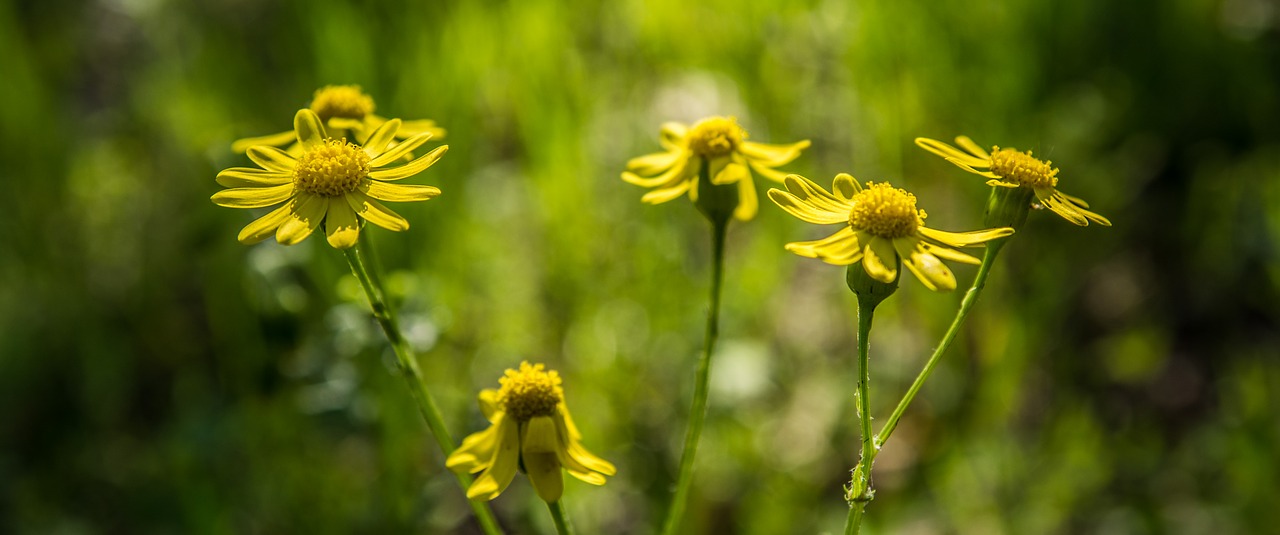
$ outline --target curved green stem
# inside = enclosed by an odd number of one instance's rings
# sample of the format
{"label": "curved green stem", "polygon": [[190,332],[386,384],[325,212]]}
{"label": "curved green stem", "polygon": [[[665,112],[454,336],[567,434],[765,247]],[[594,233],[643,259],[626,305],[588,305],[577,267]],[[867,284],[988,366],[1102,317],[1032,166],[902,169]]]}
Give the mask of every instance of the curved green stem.
{"label": "curved green stem", "polygon": [[718,334],[718,322],[720,299],[723,275],[724,245],[728,222],[728,219],[712,219],[712,245],[713,257],[712,280],[710,295],[710,307],[708,312],[704,348],[696,371],[694,395],[690,412],[690,419],[684,442],[677,487],[664,525],[663,534],[673,535],[679,527],[686,505],[692,481],[694,461],[707,410],[707,403],[711,357]]}
{"label": "curved green stem", "polygon": [[861,432],[861,460],[855,468],[848,496],[850,503],[850,511],[846,522],[845,533],[851,535],[859,532],[866,505],[873,499],[874,493],[871,484],[871,469],[879,444],[874,440],[872,432],[869,402],[869,337],[875,308],[880,301],[860,296],[858,302],[858,344],[859,376],[856,396]]}
{"label": "curved green stem", "polygon": [[559,500],[555,502],[548,502],[548,508],[550,512],[558,534],[561,535],[573,535],[574,532],[567,518],[567,514],[564,509],[562,502]]}
{"label": "curved green stem", "polygon": [[[366,268],[361,253],[361,244],[356,245],[344,251],[346,258],[369,300],[374,315],[391,345],[403,378],[432,434],[446,457],[454,451],[453,442],[439,410],[424,381],[411,347],[403,336],[395,318],[387,304],[381,287],[374,282]],[[490,535],[502,534],[501,530],[487,503],[468,500],[484,532]],[[459,484],[464,491],[472,484],[471,476],[464,474],[455,474]]]}
{"label": "curved green stem", "polygon": [[903,414],[954,339],[983,290],[992,265],[1003,246],[1009,240],[1005,238],[988,243],[978,272],[971,287],[967,292],[953,321],[929,359],[926,363],[877,436],[877,444],[883,445],[892,434]]}

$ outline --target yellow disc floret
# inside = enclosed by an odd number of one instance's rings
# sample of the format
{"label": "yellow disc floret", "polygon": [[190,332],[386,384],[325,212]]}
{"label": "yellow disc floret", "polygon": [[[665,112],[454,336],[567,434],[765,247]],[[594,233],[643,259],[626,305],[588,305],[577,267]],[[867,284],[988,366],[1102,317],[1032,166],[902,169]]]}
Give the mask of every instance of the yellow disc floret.
{"label": "yellow disc floret", "polygon": [[689,149],[696,155],[711,158],[727,155],[734,151],[746,137],[746,133],[736,122],[735,118],[711,117],[698,122],[690,129],[687,139]]}
{"label": "yellow disc floret", "polygon": [[916,209],[916,197],[904,189],[892,187],[889,183],[875,183],[867,182],[867,187],[853,196],[849,217],[849,223],[854,229],[862,230],[879,237],[894,239],[914,235],[926,216],[925,211]]}
{"label": "yellow disc floret", "polygon": [[294,170],[294,185],[297,190],[328,197],[334,197],[353,192],[366,180],[370,172],[370,159],[367,153],[358,146],[341,139],[326,139],[323,144],[309,149],[300,157]]}
{"label": "yellow disc floret", "polygon": [[1051,167],[1051,161],[1042,161],[1032,156],[1031,151],[1019,152],[1013,149],[1000,149],[994,146],[991,157],[991,172],[1001,177],[1007,181],[1032,188],[1047,188],[1056,187],[1058,180],[1056,176],[1058,169]]}
{"label": "yellow disc floret", "polygon": [[507,414],[522,422],[538,416],[550,416],[555,415],[556,407],[563,399],[560,377],[556,371],[546,371],[543,364],[530,365],[527,361],[521,363],[519,370],[506,369],[504,377],[500,378],[501,387],[498,392],[498,402]]}
{"label": "yellow disc floret", "polygon": [[375,107],[373,99],[362,92],[360,86],[350,85],[330,85],[316,91],[315,95],[310,107],[323,121],[327,122],[330,118],[337,117],[357,119],[362,119],[373,112]]}

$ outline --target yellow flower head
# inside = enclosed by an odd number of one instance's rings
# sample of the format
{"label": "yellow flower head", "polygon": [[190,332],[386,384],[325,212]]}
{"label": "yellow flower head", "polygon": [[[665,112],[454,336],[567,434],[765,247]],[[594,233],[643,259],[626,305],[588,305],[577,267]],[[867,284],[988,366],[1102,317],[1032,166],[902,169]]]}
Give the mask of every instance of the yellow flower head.
{"label": "yellow flower head", "polygon": [[522,362],[518,370],[508,369],[500,380],[500,389],[484,389],[479,396],[481,409],[491,424],[488,428],[465,438],[459,448],[446,459],[446,466],[458,472],[481,473],[467,491],[468,499],[493,500],[509,485],[518,469],[527,473],[539,497],[548,503],[560,500],[563,490],[562,466],[571,475],[590,484],[603,485],[607,476],[616,475],[616,469],[612,464],[588,452],[580,443],[581,436],[565,404],[561,380],[557,372],[545,370],[544,365]]}
{"label": "yellow flower head", "polygon": [[785,248],[793,253],[837,265],[849,265],[860,262],[869,276],[883,283],[891,283],[897,279],[899,260],[930,290],[949,291],[956,287],[955,277],[940,259],[980,265],[978,259],[958,251],[954,247],[970,246],[1011,235],[1012,227],[962,233],[939,231],[925,226],[926,212],[916,209],[916,197],[905,190],[883,183],[870,183],[864,188],[850,175],[842,173],[834,177],[832,193],[800,175],[788,175],[784,182],[787,191],[772,188],[767,194],[776,204],[797,218],[816,224],[845,224],[843,228],[830,236],[816,241],[787,243]]}
{"label": "yellow flower head", "polygon": [[697,201],[698,181],[704,165],[712,185],[738,184],[738,204],[734,211],[734,218],[745,221],[752,219],[758,210],[758,203],[752,177],[752,170],[772,180],[781,181],[786,174],[774,169],[795,160],[811,143],[807,140],[785,145],[774,145],[746,141],[747,134],[732,117],[711,117],[702,120],[690,127],[680,123],[670,122],[662,125],[660,139],[665,151],[635,158],[628,162],[626,171],[622,173],[623,181],[640,186],[653,189],[642,197],[643,202],[654,204],[665,203],[688,193],[691,200]]}
{"label": "yellow flower head", "polygon": [[323,223],[330,243],[334,248],[348,248],[356,243],[360,227],[358,217],[393,231],[407,230],[409,223],[377,201],[418,201],[430,199],[442,193],[437,187],[418,185],[399,185],[390,182],[415,175],[434,164],[449,148],[442,145],[423,156],[402,165],[392,166],[432,137],[431,133],[420,133],[388,149],[401,124],[397,118],[386,121],[360,145],[329,137],[318,116],[306,108],[295,115],[295,135],[301,150],[297,157],[275,147],[261,145],[248,148],[248,156],[262,168],[237,167],[224,170],[217,175],[217,182],[227,188],[210,197],[214,203],[231,208],[259,208],[285,203],[243,228],[238,238],[243,244],[255,243],[274,235],[279,243],[289,245],[301,242]]}
{"label": "yellow flower head", "polygon": [[1052,162],[1035,158],[1030,151],[1022,152],[1012,149],[1002,149],[995,145],[990,154],[964,135],[954,139],[960,148],[930,138],[915,138],[916,144],[965,170],[988,178],[987,184],[994,187],[1031,189],[1041,204],[1076,225],[1085,226],[1091,221],[1107,226],[1112,225],[1108,219],[1087,209],[1089,205],[1083,200],[1059,192],[1056,188],[1058,181],[1058,169],[1051,166]]}
{"label": "yellow flower head", "polygon": [[[388,120],[373,113],[376,107],[373,98],[364,93],[359,85],[328,85],[316,91],[308,109],[315,113],[334,138],[345,138],[358,143],[364,143],[372,133]],[[253,146],[262,145],[285,147],[290,154],[297,156],[302,153],[302,146],[296,142],[293,130],[264,136],[239,139],[232,144],[232,151],[243,153]],[[402,121],[394,139],[404,139],[428,132],[436,139],[444,138],[446,132],[431,120]]]}

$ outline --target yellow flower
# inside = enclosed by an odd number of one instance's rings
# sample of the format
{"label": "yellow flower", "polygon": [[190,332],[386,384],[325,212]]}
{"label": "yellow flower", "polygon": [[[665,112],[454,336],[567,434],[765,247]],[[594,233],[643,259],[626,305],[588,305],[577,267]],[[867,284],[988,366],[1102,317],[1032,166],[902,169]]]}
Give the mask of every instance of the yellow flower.
{"label": "yellow flower", "polygon": [[[361,91],[360,85],[328,85],[316,91],[309,108],[320,118],[334,138],[346,138],[363,144],[372,133],[385,123],[387,119],[374,114],[375,104],[372,98]],[[281,147],[288,146],[288,152],[296,156],[301,154],[302,146],[295,142],[294,132],[286,131],[280,133],[237,140],[232,145],[232,151],[243,153],[253,146],[266,145]],[[425,133],[430,133],[434,139],[442,139],[446,132],[431,120],[402,121],[395,138],[402,139]]]}
{"label": "yellow flower", "polygon": [[616,475],[616,469],[612,464],[588,452],[580,443],[581,436],[565,404],[561,380],[556,371],[546,371],[543,364],[532,365],[523,361],[518,370],[508,369],[500,380],[501,387],[497,390],[487,389],[480,392],[479,399],[481,409],[491,425],[485,430],[466,437],[459,448],[446,459],[446,467],[458,472],[482,472],[467,491],[468,499],[493,500],[510,484],[518,468],[527,473],[539,497],[549,503],[558,501],[563,491],[562,466],[574,477],[594,485],[604,485],[607,476]]}
{"label": "yellow flower", "polygon": [[994,146],[990,154],[966,136],[958,136],[955,141],[963,150],[939,141],[927,138],[915,138],[916,144],[967,171],[989,178],[987,184],[994,187],[1031,189],[1041,204],[1076,225],[1087,226],[1090,220],[1106,226],[1112,226],[1108,219],[1087,209],[1089,205],[1081,199],[1062,193],[1056,189],[1059,169],[1051,167],[1052,161],[1043,161],[1032,156],[1031,151],[1022,152],[1012,149]]}
{"label": "yellow flower", "polygon": [[893,282],[898,276],[899,259],[929,290],[952,291],[956,285],[955,277],[940,259],[979,265],[979,260],[952,248],[976,245],[1014,233],[1012,227],[962,233],[940,231],[925,227],[926,212],[916,209],[916,199],[913,194],[885,183],[868,183],[865,189],[850,175],[842,173],[834,178],[832,193],[802,176],[789,174],[784,181],[787,191],[772,189],[767,194],[776,204],[797,218],[816,224],[845,224],[839,231],[821,240],[785,244],[787,250],[804,257],[817,258],[834,265],[849,265],[860,262],[869,276],[883,283]]}
{"label": "yellow flower", "polygon": [[238,238],[243,244],[256,243],[274,235],[279,243],[286,245],[298,244],[324,222],[329,243],[336,248],[348,248],[356,243],[360,226],[357,216],[389,230],[400,231],[409,228],[408,222],[377,201],[423,201],[439,195],[441,191],[434,186],[393,184],[389,182],[416,175],[436,162],[449,147],[442,146],[404,165],[389,167],[432,137],[430,133],[418,134],[389,149],[388,145],[402,124],[397,118],[386,121],[369,135],[363,146],[329,137],[319,117],[309,109],[302,109],[294,116],[295,136],[302,150],[297,158],[278,148],[262,145],[248,148],[248,157],[263,168],[234,167],[217,174],[217,182],[228,188],[213,195],[210,199],[218,205],[235,208],[258,208],[284,204],[243,228]]}
{"label": "yellow flower", "polygon": [[747,135],[734,118],[710,117],[700,121],[691,127],[673,122],[662,124],[660,142],[667,151],[643,156],[630,160],[622,177],[628,183],[654,189],[642,197],[643,202],[654,204],[664,203],[687,193],[691,200],[697,201],[698,181],[701,166],[706,166],[711,183],[715,185],[739,184],[739,203],[734,212],[734,218],[745,221],[754,217],[758,208],[757,196],[752,179],[751,169],[779,183],[786,174],[773,169],[793,161],[811,143],[807,140],[785,145],[773,145],[746,141]]}

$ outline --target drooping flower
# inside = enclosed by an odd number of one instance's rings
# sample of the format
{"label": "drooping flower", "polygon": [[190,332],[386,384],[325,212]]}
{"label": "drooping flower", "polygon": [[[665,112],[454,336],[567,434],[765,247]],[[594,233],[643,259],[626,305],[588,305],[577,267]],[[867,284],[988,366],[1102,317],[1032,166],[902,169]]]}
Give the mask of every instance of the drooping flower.
{"label": "drooping flower", "polygon": [[564,394],[558,372],[545,370],[544,364],[531,365],[523,361],[518,370],[507,369],[498,390],[487,389],[480,392],[479,401],[482,411],[491,424],[488,428],[465,438],[460,447],[446,459],[446,467],[458,472],[481,473],[466,492],[469,499],[492,500],[505,490],[519,470],[527,473],[538,496],[549,503],[558,501],[563,491],[562,467],[576,478],[594,485],[604,485],[607,476],[616,475],[616,469],[612,464],[588,452],[580,443],[581,436],[564,402]]}
{"label": "drooping flower", "polygon": [[820,259],[833,265],[850,265],[860,262],[868,275],[884,284],[897,279],[899,261],[930,290],[949,291],[957,287],[953,273],[942,263],[941,259],[980,265],[980,260],[952,248],[979,244],[1013,234],[1012,227],[960,233],[940,231],[925,226],[926,212],[916,209],[916,197],[905,190],[886,183],[868,183],[864,189],[851,175],[840,173],[833,181],[832,193],[802,176],[791,174],[783,181],[787,190],[771,189],[767,194],[776,204],[797,218],[816,224],[844,224],[843,228],[828,237],[813,241],[788,243],[785,249],[801,256]]}
{"label": "drooping flower", "polygon": [[[377,128],[389,120],[375,114],[375,101],[356,85],[328,85],[316,91],[313,99],[308,108],[318,116],[331,136],[337,139],[345,138],[353,142],[363,144]],[[236,140],[231,147],[234,152],[244,153],[252,146],[263,145],[286,147],[290,155],[299,156],[303,147],[297,143],[293,130],[279,133]],[[437,140],[445,136],[446,131],[438,127],[433,120],[422,120],[402,121],[394,138],[404,139],[428,132]]]}
{"label": "drooping flower", "polygon": [[993,146],[990,154],[964,135],[955,139],[958,148],[937,140],[922,137],[915,139],[915,143],[926,150],[940,156],[964,170],[988,178],[986,184],[994,187],[1031,189],[1041,204],[1075,225],[1086,226],[1090,220],[1106,226],[1112,226],[1107,218],[1088,210],[1089,205],[1083,200],[1057,191],[1058,169],[1051,166],[1052,162],[1033,157],[1031,151],[1021,152],[1014,149]]}
{"label": "drooping flower", "polygon": [[433,136],[429,133],[418,134],[389,149],[388,145],[402,124],[397,118],[385,121],[368,136],[363,146],[330,137],[318,116],[309,109],[301,109],[295,116],[295,138],[302,149],[297,157],[275,147],[261,145],[248,148],[248,157],[262,168],[233,167],[217,174],[217,182],[228,188],[213,195],[210,200],[222,206],[236,208],[260,208],[286,203],[242,228],[238,238],[244,244],[256,243],[274,235],[279,243],[289,245],[301,242],[323,223],[330,246],[346,249],[356,244],[360,227],[358,217],[395,232],[409,228],[407,221],[377,201],[407,202],[427,200],[442,193],[434,186],[395,184],[391,182],[415,175],[431,166],[447,151],[448,145],[441,146],[403,165],[392,166]]}
{"label": "drooping flower", "polygon": [[629,161],[621,177],[628,183],[653,189],[642,197],[643,202],[654,204],[665,203],[688,193],[691,200],[697,201],[699,176],[704,165],[712,185],[738,184],[738,203],[733,212],[735,218],[743,221],[752,219],[758,210],[758,201],[752,178],[752,170],[774,181],[781,181],[786,174],[774,169],[795,160],[811,143],[807,140],[785,145],[775,145],[746,141],[747,134],[732,117],[709,117],[689,127],[681,123],[669,122],[662,125],[660,139],[665,151],[635,158]]}

